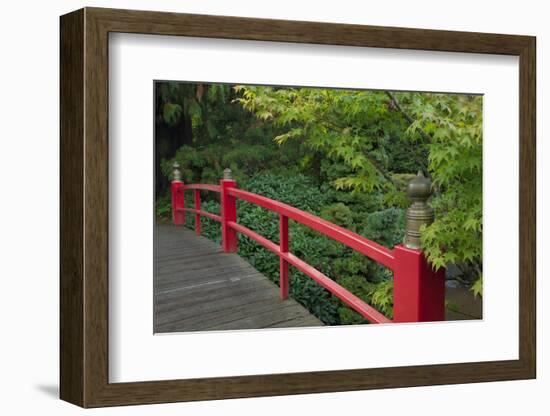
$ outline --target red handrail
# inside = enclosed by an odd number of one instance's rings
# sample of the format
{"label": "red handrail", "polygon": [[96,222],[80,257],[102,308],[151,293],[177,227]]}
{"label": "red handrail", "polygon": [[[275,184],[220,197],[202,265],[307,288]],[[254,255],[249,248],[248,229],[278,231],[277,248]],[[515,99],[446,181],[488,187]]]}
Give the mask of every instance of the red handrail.
{"label": "red handrail", "polygon": [[278,201],[246,191],[240,189],[230,188],[229,194],[246,201],[255,204],[289,218],[325,235],[349,247],[389,268],[393,268],[394,262],[394,257],[391,250],[353,232],[314,215]]}
{"label": "red handrail", "polygon": [[201,216],[204,216],[215,221],[220,222],[221,222],[221,216],[215,214],[200,210],[189,208],[184,208],[183,211],[184,211],[197,214]]}
{"label": "red handrail", "polygon": [[[184,184],[179,180],[172,181],[172,199],[174,224],[185,224],[185,212],[195,214],[195,231],[200,236],[201,229],[200,218],[203,216],[222,223],[222,244],[224,252],[237,252],[237,232],[245,235],[280,257],[280,292],[282,300],[288,298],[288,268],[289,264],[314,280],[365,318],[374,323],[433,321],[444,320],[444,268],[434,272],[425,259],[422,252],[398,245],[391,250],[362,236],[314,215],[278,201],[250,192],[238,189],[233,179],[222,179],[220,185],[202,184]],[[289,218],[341,243],[391,269],[394,273],[394,321],[389,319],[374,308],[321,272],[289,252],[288,225]],[[241,199],[279,214],[280,222],[280,245],[275,243],[237,222],[236,199]],[[200,190],[220,192],[221,208],[221,216],[200,210]],[[193,190],[195,207],[187,209],[184,205],[184,190]]]}
{"label": "red handrail", "polygon": [[[221,222],[222,220],[221,216],[201,210],[200,208],[201,204],[200,199],[200,190],[203,190],[221,193],[221,188],[219,185],[205,184],[184,184],[180,182],[175,182],[176,186],[173,191],[173,201],[179,198],[182,199],[174,210],[174,224],[185,224],[185,212],[195,213],[195,228],[197,236],[201,234],[201,215],[215,221]],[[194,190],[194,200],[195,208],[189,208],[184,206],[184,201],[183,192],[186,190]],[[183,216],[178,217],[179,213]],[[179,221],[175,220],[177,216]]]}
{"label": "red handrail", "polygon": [[190,189],[199,190],[206,190],[216,192],[221,192],[221,188],[219,185],[207,184],[184,184],[183,187],[184,190],[192,190]]}

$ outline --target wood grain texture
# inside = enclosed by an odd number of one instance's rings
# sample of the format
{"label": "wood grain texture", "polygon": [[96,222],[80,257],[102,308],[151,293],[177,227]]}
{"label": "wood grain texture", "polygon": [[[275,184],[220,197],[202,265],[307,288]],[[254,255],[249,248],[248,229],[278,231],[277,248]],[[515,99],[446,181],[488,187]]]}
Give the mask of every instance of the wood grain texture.
{"label": "wood grain texture", "polygon": [[307,327],[324,325],[293,299],[281,300],[278,287],[246,261],[235,253],[224,253],[220,245],[197,235],[191,230],[184,227],[171,225],[157,225],[155,229],[154,292],[154,317],[153,332],[158,333],[200,331],[213,331],[239,329],[257,329],[281,327]]}
{"label": "wood grain texture", "polygon": [[145,11],[135,11],[112,9],[86,8],[87,14],[102,24],[103,29],[113,32],[136,33],[230,39],[250,40],[372,47],[495,54],[518,54],[529,42],[530,37],[524,36],[466,32],[387,27],[298,21],[187,14]]}
{"label": "wood grain texture", "polygon": [[519,147],[520,169],[519,194],[520,198],[519,209],[519,236],[520,240],[519,249],[519,336],[520,340],[519,351],[520,360],[531,378],[536,378],[536,42],[535,38],[531,38],[531,42],[523,49],[520,55],[520,100],[519,104],[520,124],[520,138]]}
{"label": "wood grain texture", "polygon": [[[535,243],[535,37],[522,36],[286,21],[107,9],[86,8],[61,17],[61,316],[61,395],[63,399],[85,407],[215,399],[458,383],[535,378]],[[108,383],[108,36],[108,32],[117,32],[287,42],[514,55],[520,57],[520,253],[519,283],[520,287],[520,356],[518,360],[351,370],[127,383]]]}
{"label": "wood grain texture", "polygon": [[83,406],[83,379],[85,372],[83,357],[84,343],[84,326],[83,304],[84,300],[83,281],[83,244],[84,240],[83,217],[83,173],[84,169],[83,148],[84,110],[84,80],[83,76],[84,60],[84,12],[80,10],[60,20],[60,35],[60,151],[60,398]]}

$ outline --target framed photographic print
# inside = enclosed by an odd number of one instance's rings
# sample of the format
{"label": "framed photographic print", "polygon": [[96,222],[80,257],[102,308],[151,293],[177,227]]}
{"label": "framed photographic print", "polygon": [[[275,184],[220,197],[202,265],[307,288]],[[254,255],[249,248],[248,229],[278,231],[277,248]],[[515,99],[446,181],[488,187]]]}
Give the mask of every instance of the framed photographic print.
{"label": "framed photographic print", "polygon": [[535,37],[90,8],[61,16],[61,399],[86,407],[154,403],[535,378]]}

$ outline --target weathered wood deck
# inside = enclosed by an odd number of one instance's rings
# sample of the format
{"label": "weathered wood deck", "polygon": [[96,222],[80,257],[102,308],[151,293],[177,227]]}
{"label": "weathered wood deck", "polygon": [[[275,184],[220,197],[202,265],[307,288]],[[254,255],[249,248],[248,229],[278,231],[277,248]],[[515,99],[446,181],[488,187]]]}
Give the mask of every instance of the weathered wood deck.
{"label": "weathered wood deck", "polygon": [[197,237],[193,231],[181,226],[156,225],[154,296],[154,333],[217,330],[252,329],[284,327],[296,327],[319,326],[324,325],[293,299],[280,300],[278,287],[236,254],[223,253],[219,245],[203,237]]}

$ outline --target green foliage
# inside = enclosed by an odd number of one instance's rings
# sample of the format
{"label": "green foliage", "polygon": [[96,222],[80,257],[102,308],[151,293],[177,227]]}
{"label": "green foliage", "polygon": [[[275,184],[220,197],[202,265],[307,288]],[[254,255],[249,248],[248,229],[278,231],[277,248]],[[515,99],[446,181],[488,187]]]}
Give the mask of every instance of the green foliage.
{"label": "green foliage", "polygon": [[392,173],[391,175],[392,181],[395,187],[394,189],[390,189],[382,195],[382,199],[385,206],[389,207],[393,207],[405,209],[409,207],[411,202],[406,193],[406,188],[410,180],[416,176],[414,174]]}
{"label": "green foliage", "polygon": [[251,177],[244,186],[248,190],[293,206],[307,212],[318,213],[319,207],[328,203],[328,198],[321,187],[310,177],[300,174],[292,175],[274,174],[268,172],[261,174],[257,174]]}
{"label": "green foliage", "polygon": [[226,127],[233,127],[232,120],[246,118],[245,114],[236,106],[224,106],[219,103],[230,102],[232,92],[229,85],[175,82],[161,82],[156,90],[156,98],[161,110],[162,121],[170,126],[175,126],[187,119],[191,126],[195,143],[213,142],[223,138],[229,131]]}
{"label": "green foliage", "polygon": [[172,125],[176,124],[179,120],[181,116],[183,111],[181,105],[177,104],[167,103],[164,104],[163,113],[163,117],[165,122],[171,125]]}
{"label": "green foliage", "polygon": [[458,304],[457,303],[450,300],[445,300],[445,309],[450,311],[453,312],[460,312],[460,308]]}
{"label": "green foliage", "polygon": [[474,296],[480,296],[481,298],[483,291],[483,289],[482,284],[483,286],[481,275],[474,283],[471,288],[470,290],[473,292]]}
{"label": "green foliage", "polygon": [[[309,88],[282,88],[247,86],[239,86],[235,89],[242,94],[237,100],[244,108],[254,113],[259,119],[272,122],[277,126],[286,128],[285,132],[273,139],[281,145],[293,140],[299,140],[311,151],[318,152],[327,157],[334,163],[342,164],[347,168],[347,174],[337,178],[332,182],[339,189],[365,192],[392,189],[393,184],[388,172],[391,166],[397,164],[394,155],[402,155],[404,150],[419,159],[424,151],[424,146],[404,146],[402,136],[407,126],[399,113],[388,106],[388,97],[382,92]],[[400,172],[403,166],[394,166]]]}
{"label": "green foliage", "polygon": [[242,95],[236,100],[246,109],[260,119],[286,129],[273,140],[281,144],[297,140],[313,151],[323,153],[339,173],[329,181],[337,190],[365,193],[383,193],[382,203],[387,207],[406,208],[407,200],[395,173],[412,173],[419,169],[431,174],[436,192],[432,203],[436,211],[436,221],[422,232],[422,244],[428,258],[436,269],[451,264],[458,264],[469,273],[481,277],[482,235],[482,97],[462,94],[402,93],[304,88],[248,87],[240,86],[235,89]]}
{"label": "green foliage", "polygon": [[340,202],[325,206],[321,211],[321,217],[333,223],[346,228],[351,228],[353,221],[353,215],[351,209],[341,202]]}
{"label": "green foliage", "polygon": [[371,302],[373,306],[377,307],[385,314],[390,317],[393,317],[393,282],[388,280],[378,284],[373,288],[369,294],[371,298]]}
{"label": "green foliage", "polygon": [[[356,276],[350,276],[337,281],[343,286],[361,298],[366,301],[385,315],[391,318],[393,317],[393,282],[389,280],[377,283],[372,283],[365,279],[360,278]],[[366,323],[366,320],[356,312],[349,308],[343,306],[338,309],[340,320],[342,324],[359,324]]]}
{"label": "green foliage", "polygon": [[[405,209],[411,204],[405,192],[407,182],[421,169],[434,181],[434,194],[431,203],[436,212],[436,222],[422,230],[422,248],[435,268],[456,264],[474,283],[471,289],[475,296],[482,294],[482,207],[481,203],[482,173],[482,98],[477,96],[422,93],[399,93],[309,88],[291,88],[167,83],[159,89],[159,116],[166,125],[178,127],[185,120],[190,121],[193,139],[161,162],[161,173],[170,180],[174,160],[180,163],[183,182],[217,183],[225,167],[230,167],[240,188],[283,202],[319,216],[390,248],[402,242],[404,233]],[[390,317],[393,304],[393,285],[391,272],[373,261],[299,224],[290,221],[290,251]],[[295,270],[291,271],[290,295],[327,324],[345,324],[364,323],[364,319],[308,277]],[[279,239],[278,218],[274,213],[238,200],[238,222],[277,243]],[[279,258],[243,235],[239,235],[239,254],[276,284],[279,278]],[[203,218],[202,234],[215,241],[221,240],[219,223]],[[206,192],[201,195],[202,209],[219,214],[219,203],[215,195]],[[156,201],[157,217],[170,218],[170,199],[165,195]],[[193,216],[188,214],[187,225],[193,227]],[[193,198],[186,198],[186,204],[191,206]]]}
{"label": "green foliage", "polygon": [[244,171],[248,174],[252,174],[267,166],[276,156],[276,152],[273,146],[269,146],[258,144],[253,144],[246,146],[236,146],[226,150],[226,152],[222,154],[222,165],[234,169],[238,169]]}
{"label": "green foliage", "polygon": [[389,248],[392,248],[396,245],[402,243],[404,235],[405,221],[405,211],[394,207],[367,214],[360,228],[360,234]]}
{"label": "green foliage", "polygon": [[445,94],[404,94],[400,96],[415,120],[406,131],[410,134],[415,134],[419,129],[430,135],[429,150],[429,167],[436,185],[449,187],[457,184],[457,179],[463,180],[481,172],[482,116],[482,96],[476,96]]}
{"label": "green foliage", "polygon": [[482,259],[482,96],[442,94],[407,94],[400,97],[415,121],[409,128],[411,135],[421,130],[430,135],[429,150],[429,167],[435,187],[439,190],[432,202],[436,212],[436,221],[422,232],[422,244],[427,257],[436,269],[451,264],[459,263],[462,269],[469,269],[469,273],[475,275],[479,283],[473,288],[474,293],[481,293]]}
{"label": "green foliage", "polygon": [[157,218],[166,219],[170,218],[171,214],[171,199],[169,194],[166,194],[159,198],[155,201],[155,213]]}

